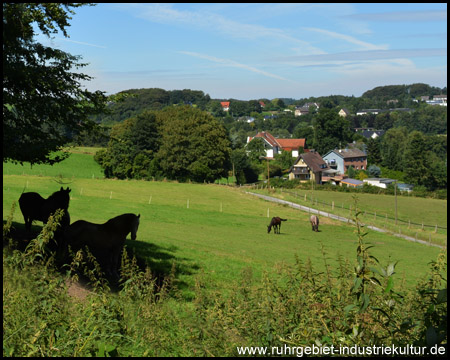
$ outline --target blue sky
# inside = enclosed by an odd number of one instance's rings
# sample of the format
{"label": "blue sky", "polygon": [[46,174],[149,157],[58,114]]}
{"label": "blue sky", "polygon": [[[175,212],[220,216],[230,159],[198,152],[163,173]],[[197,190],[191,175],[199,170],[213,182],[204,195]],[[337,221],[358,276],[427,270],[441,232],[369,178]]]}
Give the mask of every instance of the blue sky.
{"label": "blue sky", "polygon": [[58,33],[50,40],[38,35],[36,40],[82,57],[82,62],[90,63],[80,71],[96,78],[85,85],[89,90],[101,90],[109,94],[133,88],[162,88],[166,90],[185,89],[200,90],[214,98],[243,100],[284,97],[297,99],[318,96],[336,95],[359,96],[364,92],[378,86],[416,83],[420,82],[439,87],[447,86],[447,3],[438,3],[316,4],[221,3],[213,4],[196,3],[129,4],[103,3],[92,7],[86,6],[76,9],[68,29],[69,39]]}

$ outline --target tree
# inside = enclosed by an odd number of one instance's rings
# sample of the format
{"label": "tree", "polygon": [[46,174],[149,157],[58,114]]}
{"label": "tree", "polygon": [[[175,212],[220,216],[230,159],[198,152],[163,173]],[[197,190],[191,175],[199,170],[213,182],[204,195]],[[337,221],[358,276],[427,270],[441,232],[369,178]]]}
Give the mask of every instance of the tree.
{"label": "tree", "polygon": [[332,109],[321,107],[314,119],[314,137],[313,148],[317,150],[321,154],[322,154],[339,147],[343,144],[348,143],[352,137],[352,133],[350,132],[348,120],[338,115],[338,113]]}
{"label": "tree", "polygon": [[413,131],[407,137],[403,154],[403,164],[406,177],[408,181],[414,184],[427,186],[427,179],[429,170],[426,161],[426,155],[425,140],[423,134],[418,131]]}
{"label": "tree", "polygon": [[259,163],[259,159],[266,156],[265,146],[265,142],[262,138],[258,137],[253,139],[246,145],[246,149],[250,158],[252,162]]}
{"label": "tree", "polygon": [[180,107],[167,108],[157,113],[157,121],[159,125],[160,147],[156,156],[160,166],[167,178],[185,181],[189,179],[198,182],[213,181],[227,175],[230,165],[231,145],[224,127],[212,116],[201,110],[187,106],[178,106]]}
{"label": "tree", "polygon": [[404,127],[397,128],[391,128],[382,136],[380,150],[382,158],[382,165],[387,167],[392,170],[396,170],[403,171],[403,154],[406,140],[407,136],[407,129]]}
{"label": "tree", "polygon": [[369,176],[379,178],[381,174],[381,170],[378,166],[374,165],[370,165],[367,170]]}
{"label": "tree", "polygon": [[380,149],[380,141],[377,137],[377,139],[370,138],[367,142],[367,162],[370,164],[381,164],[382,161]]}
{"label": "tree", "polygon": [[87,4],[25,3],[3,3],[3,160],[8,161],[52,164],[64,160],[68,155],[51,156],[53,152],[60,149],[77,134],[83,131],[90,131],[96,124],[88,117],[103,111],[106,106],[106,96],[100,91],[90,92],[81,88],[80,81],[90,80],[91,77],[76,71],[71,72],[70,69],[78,69],[86,65],[78,62],[80,58],[59,50],[44,46],[34,40],[35,32],[32,25],[36,24],[42,33],[49,37],[60,29],[65,37],[69,37],[65,29],[69,26],[70,14],[74,14],[73,9]]}
{"label": "tree", "polygon": [[258,171],[255,167],[250,161],[244,149],[236,149],[232,151],[231,157],[231,161],[233,165],[237,184],[241,184],[257,182],[258,178]]}

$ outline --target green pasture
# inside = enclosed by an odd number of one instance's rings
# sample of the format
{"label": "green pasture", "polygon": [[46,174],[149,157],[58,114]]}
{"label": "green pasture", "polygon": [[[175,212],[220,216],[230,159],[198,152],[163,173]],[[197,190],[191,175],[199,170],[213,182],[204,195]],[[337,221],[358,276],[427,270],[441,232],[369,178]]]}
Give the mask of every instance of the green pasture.
{"label": "green pasture", "polygon": [[[187,184],[164,182],[126,181],[99,179],[73,178],[68,185],[72,190],[69,210],[72,222],[81,219],[97,223],[102,223],[119,214],[130,212],[141,214],[141,222],[136,243],[127,239],[127,246],[133,249],[140,258],[145,259],[154,271],[168,273],[174,261],[177,269],[177,279],[189,292],[194,282],[195,274],[201,272],[211,279],[211,288],[227,289],[227,284],[238,277],[244,268],[252,267],[257,278],[265,270],[270,270],[276,263],[293,263],[296,255],[305,262],[309,259],[319,269],[325,267],[320,245],[324,245],[328,263],[336,269],[338,256],[346,257],[352,264],[355,260],[357,239],[353,226],[322,217],[319,233],[312,232],[308,219],[308,214],[285,206],[273,204],[244,193],[237,188],[217,185]],[[372,252],[386,266],[389,261],[398,260],[397,270],[399,282],[404,277],[407,284],[412,285],[427,272],[429,262],[436,259],[439,248],[414,243],[389,235],[370,231],[365,240],[375,245]],[[46,197],[59,188],[59,184],[51,177],[24,175],[3,175],[3,220],[8,216],[13,201],[17,201],[27,183],[26,191],[35,191]],[[267,234],[268,217],[278,216],[289,219],[282,224],[281,235]],[[24,222],[18,206],[14,216],[14,226],[21,227]]]}
{"label": "green pasture", "polygon": [[[397,224],[395,224],[395,196],[374,194],[357,194],[358,200],[358,209],[362,211],[361,222],[388,230],[395,233],[399,233],[441,245],[445,245],[447,237],[447,200],[443,200],[405,196],[397,196]],[[282,199],[345,217],[351,216],[350,208],[354,208],[352,193],[335,192],[331,191],[294,190],[278,189],[274,191],[251,189],[252,192],[273,196]]]}
{"label": "green pasture", "polygon": [[51,166],[49,165],[39,164],[31,166],[28,162],[23,165],[10,163],[11,162],[3,163],[3,175],[30,175],[48,177],[56,177],[68,179],[79,178],[103,178],[104,176],[102,169],[94,160],[93,156],[95,153],[94,148],[77,148],[72,150],[70,156],[62,162]]}

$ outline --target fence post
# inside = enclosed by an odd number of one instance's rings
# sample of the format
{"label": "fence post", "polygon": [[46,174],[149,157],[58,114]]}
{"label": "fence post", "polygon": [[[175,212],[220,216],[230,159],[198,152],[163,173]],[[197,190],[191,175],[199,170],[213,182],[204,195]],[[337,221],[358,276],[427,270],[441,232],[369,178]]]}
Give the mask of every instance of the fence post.
{"label": "fence post", "polygon": [[437,233],[437,227],[438,227],[436,223],[435,230],[434,232]]}
{"label": "fence post", "polygon": [[152,196],[153,195],[150,195],[148,204],[151,204]]}
{"label": "fence post", "polygon": [[270,217],[269,213],[270,215],[270,210],[268,207],[267,211],[267,215],[268,219]]}
{"label": "fence post", "polygon": [[187,209],[189,209],[189,199],[187,199]]}

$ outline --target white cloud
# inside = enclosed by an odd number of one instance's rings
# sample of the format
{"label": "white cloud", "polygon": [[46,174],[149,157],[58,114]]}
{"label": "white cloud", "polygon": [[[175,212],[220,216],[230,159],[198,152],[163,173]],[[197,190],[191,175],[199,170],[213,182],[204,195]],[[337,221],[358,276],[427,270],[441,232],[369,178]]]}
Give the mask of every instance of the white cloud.
{"label": "white cloud", "polygon": [[254,67],[239,63],[232,60],[227,59],[223,59],[212,56],[186,51],[179,51],[179,53],[207,60],[227,66],[244,69],[256,73],[269,77],[285,81],[290,81],[290,80],[274,74],[258,69]]}
{"label": "white cloud", "polygon": [[309,31],[316,32],[326,35],[330,37],[345,41],[359,46],[363,49],[366,50],[384,50],[388,48],[388,46],[386,45],[376,45],[359,40],[354,37],[347,35],[322,29],[316,28],[304,28],[304,29]]}

